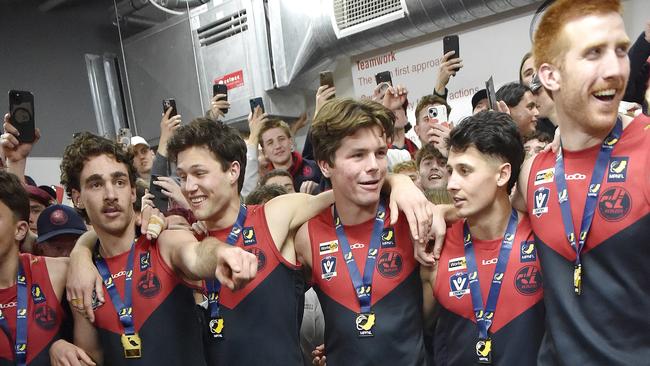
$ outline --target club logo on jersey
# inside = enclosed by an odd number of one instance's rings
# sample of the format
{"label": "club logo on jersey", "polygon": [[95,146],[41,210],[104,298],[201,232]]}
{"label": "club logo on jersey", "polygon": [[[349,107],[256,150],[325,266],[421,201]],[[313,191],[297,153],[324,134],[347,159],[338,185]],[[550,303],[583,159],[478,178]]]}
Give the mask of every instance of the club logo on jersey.
{"label": "club logo on jersey", "polygon": [[391,248],[395,247],[395,240],[394,229],[392,228],[387,228],[383,230],[381,237],[381,248]]}
{"label": "club logo on jersey", "polygon": [[35,305],[43,302],[46,300],[44,295],[39,285],[37,284],[33,284],[31,288],[32,299]]}
{"label": "club logo on jersey", "polygon": [[338,252],[339,248],[338,240],[334,240],[332,241],[324,242],[319,244],[319,255],[323,255],[330,254]]}
{"label": "club logo on jersey", "polygon": [[256,255],[258,262],[258,266],[257,270],[258,272],[262,271],[265,267],[266,263],[266,258],[265,254],[262,250],[257,247],[252,247],[245,249],[245,250],[252,254]]}
{"label": "club logo on jersey", "polygon": [[542,279],[541,272],[535,266],[530,265],[522,267],[518,270],[515,276],[515,286],[518,292],[523,295],[533,295],[539,291],[542,287]]}
{"label": "club logo on jersey", "polygon": [[543,187],[536,190],[534,194],[534,204],[532,214],[540,218],[542,214],[548,213],[548,201],[550,193],[550,189]]}
{"label": "club logo on jersey", "polygon": [[139,257],[140,271],[143,272],[147,270],[151,266],[150,261],[150,254],[147,250],[146,252],[141,253]]}
{"label": "club logo on jersey", "polygon": [[152,298],[159,294],[162,286],[160,281],[156,274],[151,271],[146,271],[140,278],[137,284],[137,288],[140,295],[145,298]]}
{"label": "club logo on jersey", "polygon": [[244,227],[242,236],[243,238],[243,243],[245,246],[257,244],[255,233],[253,227]]}
{"label": "club logo on jersey", "polygon": [[600,214],[606,221],[619,221],[626,217],[631,210],[632,202],[630,194],[622,187],[611,187],[601,194],[598,205]]}
{"label": "club logo on jersey", "polygon": [[536,259],[536,249],[534,241],[522,241],[520,245],[520,262],[524,263],[525,262],[534,262]]}
{"label": "club logo on jersey", "polygon": [[377,262],[376,266],[378,271],[383,277],[388,278],[393,278],[397,276],[401,273],[403,265],[403,261],[401,256],[399,253],[391,251],[385,251],[387,252],[382,252],[382,254]]}
{"label": "club logo on jersey", "polygon": [[46,304],[42,304],[37,306],[33,313],[34,319],[37,325],[41,328],[45,330],[51,330],[55,328],[57,324],[57,315],[54,309],[53,309]]}
{"label": "club logo on jersey", "polygon": [[470,293],[469,286],[469,280],[466,272],[458,272],[451,275],[449,280],[450,284],[450,288],[449,297],[455,297],[459,299],[465,295]]}
{"label": "club logo on jersey", "polygon": [[537,185],[549,183],[553,182],[554,176],[554,167],[538,171],[535,176],[534,185]]}
{"label": "club logo on jersey", "polygon": [[458,270],[466,269],[466,260],[464,256],[463,257],[459,257],[450,259],[448,262],[448,271],[450,272]]}
{"label": "club logo on jersey", "polygon": [[610,159],[607,182],[623,182],[626,180],[627,170],[629,158],[627,157],[613,157]]}
{"label": "club logo on jersey", "polygon": [[337,276],[336,267],[337,258],[332,256],[327,256],[321,260],[321,271],[322,273],[321,278],[328,281],[332,278],[336,276]]}

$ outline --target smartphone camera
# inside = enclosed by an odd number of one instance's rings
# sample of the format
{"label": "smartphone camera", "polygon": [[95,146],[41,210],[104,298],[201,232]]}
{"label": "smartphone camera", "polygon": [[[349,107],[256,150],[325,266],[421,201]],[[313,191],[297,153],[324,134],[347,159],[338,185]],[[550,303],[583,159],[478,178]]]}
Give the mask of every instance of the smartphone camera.
{"label": "smartphone camera", "polygon": [[429,118],[436,119],[438,118],[438,109],[434,106],[432,106],[428,108],[428,114]]}

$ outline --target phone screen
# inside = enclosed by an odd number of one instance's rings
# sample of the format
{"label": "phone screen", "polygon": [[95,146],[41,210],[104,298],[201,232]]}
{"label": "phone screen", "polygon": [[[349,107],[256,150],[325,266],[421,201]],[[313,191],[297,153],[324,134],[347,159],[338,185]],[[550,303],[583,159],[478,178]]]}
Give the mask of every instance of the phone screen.
{"label": "phone screen", "polygon": [[34,105],[34,98],[32,93],[27,91],[21,91],[11,90],[9,94],[11,121],[14,126],[19,132],[18,141],[30,143],[36,139],[35,132]]}
{"label": "phone screen", "polygon": [[249,100],[251,112],[254,113],[256,107],[259,106],[264,114],[265,110],[264,105],[263,103],[263,99],[261,97],[257,97]]}
{"label": "phone screen", "polygon": [[177,115],[178,114],[177,112],[175,99],[164,99],[162,103],[163,107],[163,113],[166,113],[171,106],[172,110],[170,114],[169,117],[170,118]]}

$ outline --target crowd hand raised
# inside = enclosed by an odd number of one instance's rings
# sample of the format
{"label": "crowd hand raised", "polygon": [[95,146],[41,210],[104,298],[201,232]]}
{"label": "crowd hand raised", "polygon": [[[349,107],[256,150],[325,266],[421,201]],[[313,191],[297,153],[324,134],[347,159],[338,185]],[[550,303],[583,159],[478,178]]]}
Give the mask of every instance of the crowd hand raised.
{"label": "crowd hand raised", "polygon": [[253,112],[249,114],[248,118],[249,132],[250,130],[249,144],[257,145],[258,141],[258,135],[261,128],[268,120],[268,115],[262,111],[261,107],[257,106]]}
{"label": "crowd hand raised", "polygon": [[141,201],[141,208],[143,208],[147,206],[155,207],[153,201],[153,199],[156,197],[151,193],[150,193],[148,189],[145,189],[145,194],[142,196]]}
{"label": "crowd hand raised", "polygon": [[443,211],[437,206],[430,203],[431,218],[431,225],[427,237],[422,241],[414,241],[414,257],[419,263],[425,266],[434,266],[440,258],[446,232],[446,224]]}
{"label": "crowd hand raised", "polygon": [[406,100],[408,92],[406,88],[400,85],[394,87],[392,86],[387,89],[382,101],[382,104],[387,108],[391,110],[397,110],[402,108]]}
{"label": "crowd hand raised", "polygon": [[257,271],[258,263],[257,256],[238,247],[220,243],[217,255],[217,267],[215,273],[217,280],[231,290],[241,289],[248,283],[255,278]]}
{"label": "crowd hand raised", "polygon": [[390,221],[391,225],[395,225],[398,219],[399,213],[398,209],[404,213],[409,224],[412,238],[417,241],[424,241],[429,235],[433,205],[428,201],[423,193],[407,175],[394,174],[391,189],[389,201],[390,213]]}
{"label": "crowd hand raised", "polygon": [[160,187],[163,194],[174,201],[177,205],[185,209],[189,209],[189,204],[182,193],[181,188],[178,182],[170,177],[163,176],[159,176],[157,180],[153,181],[152,183]]}
{"label": "crowd hand raised", "polygon": [[386,82],[382,82],[382,83],[377,84],[373,91],[373,94],[371,98],[374,102],[382,103],[384,97],[387,90],[390,86],[390,84]]}
{"label": "crowd hand raised", "polygon": [[555,130],[553,141],[545,146],[543,150],[545,152],[552,151],[553,153],[557,153],[560,147],[561,142],[560,137],[560,129],[558,126]]}
{"label": "crowd hand raised", "polygon": [[181,115],[176,115],[170,118],[169,116],[172,110],[171,106],[165,112],[162,117],[160,124],[161,135],[160,136],[160,141],[167,142],[171,137],[176,129],[180,126],[182,121],[181,119]]}
{"label": "crowd hand raised", "polygon": [[51,366],[93,366],[97,364],[89,357],[84,350],[64,340],[60,339],[52,344],[49,351]]}
{"label": "crowd hand raised", "polygon": [[[443,56],[442,61],[439,68],[436,91],[443,92],[451,77],[456,75],[456,74],[463,66],[462,59],[458,58],[452,58],[456,51],[450,51]],[[443,90],[438,90],[439,87]]]}
{"label": "crowd hand raised", "polygon": [[316,93],[316,103],[314,116],[316,116],[321,107],[326,103],[329,98],[335,95],[336,89],[334,86],[330,87],[328,85],[324,85],[319,87]]}
{"label": "crowd hand raised", "polygon": [[313,365],[320,366],[324,366],[326,365],[326,361],[325,348],[324,344],[321,344],[314,349],[311,354],[313,358],[312,363]]}
{"label": "crowd hand raised", "polygon": [[0,137],[0,145],[2,148],[3,156],[10,161],[14,162],[26,159],[29,155],[33,147],[33,145],[37,143],[41,136],[40,131],[37,127],[35,130],[35,141],[31,143],[20,143],[17,138],[20,134],[16,128],[11,123],[11,118],[8,112],[4,117],[3,129],[4,133]]}
{"label": "crowd hand raised", "polygon": [[211,107],[210,111],[213,118],[215,119],[219,119],[225,116],[225,114],[221,109],[230,109],[230,103],[226,100],[227,96],[226,94],[216,94],[211,100]]}
{"label": "crowd hand raised", "polygon": [[301,185],[299,191],[300,193],[315,194],[316,194],[317,191],[319,187],[318,183],[317,183],[313,181],[304,181]]}
{"label": "crowd hand raised", "polygon": [[451,129],[453,129],[453,125],[451,122],[448,127],[448,125],[440,123],[436,123],[431,127],[427,133],[429,143],[433,143],[436,148],[445,156],[447,155],[447,151],[448,149],[446,140],[448,139]]}
{"label": "crowd hand raised", "polygon": [[506,103],[502,100],[501,100],[497,102],[497,111],[500,112],[510,115],[510,110]]}

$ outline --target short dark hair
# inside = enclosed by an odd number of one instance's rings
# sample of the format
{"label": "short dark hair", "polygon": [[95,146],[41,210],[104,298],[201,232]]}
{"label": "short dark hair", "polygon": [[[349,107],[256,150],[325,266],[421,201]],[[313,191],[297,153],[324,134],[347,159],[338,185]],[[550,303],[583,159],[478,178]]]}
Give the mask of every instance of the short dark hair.
{"label": "short dark hair", "polygon": [[433,143],[424,144],[417,152],[415,161],[417,169],[419,170],[421,162],[426,159],[431,158],[435,159],[440,166],[444,167],[447,163],[447,159]]}
{"label": "short dark hair", "polygon": [[129,180],[131,187],[135,187],[136,170],[133,164],[133,153],[126,149],[116,142],[87,132],[84,132],[74,138],[72,143],[65,148],[60,166],[61,174],[60,178],[62,183],[65,187],[67,195],[71,198],[73,189],[81,192],[80,181],[80,176],[86,162],[91,158],[102,155],[107,155],[112,157],[118,162],[126,165],[129,176]]}
{"label": "short dark hair", "polygon": [[29,221],[30,208],[28,194],[18,177],[11,173],[0,171],[0,201],[8,207],[12,212],[17,221]]}
{"label": "short dark hair", "polygon": [[264,204],[270,200],[280,195],[289,194],[286,188],[277,184],[269,184],[267,185],[263,185],[258,187],[253,191],[246,197],[246,205],[257,205]]}
{"label": "short dark hair", "polygon": [[259,186],[263,186],[266,185],[267,181],[271,178],[279,176],[284,176],[288,177],[291,181],[293,181],[293,177],[292,176],[287,170],[281,169],[273,169],[263,176],[261,178],[259,182]]}
{"label": "short dark hair", "polygon": [[214,157],[222,166],[224,173],[235,160],[240,164],[240,174],[238,178],[238,193],[242,190],[245,175],[246,161],[246,154],[247,150],[246,145],[236,129],[220,122],[216,122],[210,119],[200,117],[195,119],[188,124],[177,129],[168,143],[168,153],[171,161],[176,162],[179,153],[191,147],[205,147],[212,153]]}
{"label": "short dark hair", "polygon": [[531,140],[536,139],[541,142],[546,143],[551,143],[553,140],[553,136],[543,131],[535,130],[533,133],[523,137],[523,143],[525,143]]}
{"label": "short dark hair", "polygon": [[517,181],[519,174],[525,155],[521,136],[516,125],[509,114],[492,111],[482,111],[473,116],[468,117],[451,130],[448,140],[448,144],[450,151],[463,152],[473,146],[481,153],[501,160],[511,164],[512,173],[507,187],[509,193]]}
{"label": "short dark hair", "polygon": [[508,107],[514,107],[518,105],[527,91],[532,92],[529,87],[516,82],[512,82],[504,85],[498,89],[496,93],[496,97],[498,101],[503,100]]}

